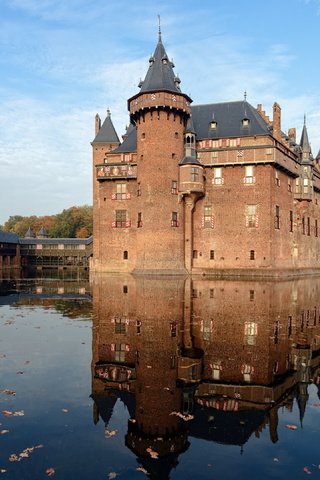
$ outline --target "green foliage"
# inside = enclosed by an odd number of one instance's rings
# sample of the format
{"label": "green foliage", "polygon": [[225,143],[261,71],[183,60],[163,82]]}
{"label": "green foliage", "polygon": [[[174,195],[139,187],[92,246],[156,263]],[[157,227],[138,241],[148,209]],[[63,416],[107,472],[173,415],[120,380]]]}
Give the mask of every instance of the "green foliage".
{"label": "green foliage", "polygon": [[13,232],[23,238],[30,227],[36,236],[37,236],[42,227],[45,229],[49,238],[86,238],[92,234],[92,225],[93,221],[92,214],[92,207],[87,205],[83,206],[74,206],[64,210],[60,213],[56,215],[39,217],[35,216],[24,217],[19,215],[11,216],[9,218],[2,227],[4,231]]}

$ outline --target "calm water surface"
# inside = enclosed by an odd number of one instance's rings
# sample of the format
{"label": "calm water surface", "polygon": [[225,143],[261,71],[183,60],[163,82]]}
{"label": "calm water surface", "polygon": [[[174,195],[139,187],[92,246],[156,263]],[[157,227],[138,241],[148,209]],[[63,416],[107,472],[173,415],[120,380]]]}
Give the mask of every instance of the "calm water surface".
{"label": "calm water surface", "polygon": [[319,394],[320,372],[320,278],[274,282],[140,278],[128,276],[103,276],[88,281],[84,278],[12,280],[0,283],[0,478],[13,480],[64,479],[204,479],[298,479],[310,475],[320,478],[320,405]]}

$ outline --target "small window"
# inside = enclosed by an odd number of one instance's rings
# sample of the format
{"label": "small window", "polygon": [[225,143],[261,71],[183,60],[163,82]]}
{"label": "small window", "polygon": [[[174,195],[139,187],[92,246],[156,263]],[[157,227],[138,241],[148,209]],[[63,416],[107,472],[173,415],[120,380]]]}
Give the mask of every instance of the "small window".
{"label": "small window", "polygon": [[249,295],[250,301],[254,301],[255,293],[255,291],[254,290],[250,290],[249,293]]}
{"label": "small window", "polygon": [[123,254],[123,259],[126,260],[128,259],[128,251],[124,251]]}
{"label": "small window", "polygon": [[289,213],[289,231],[292,232],[293,232],[293,211],[290,210]]}
{"label": "small window", "polygon": [[178,227],[178,213],[176,212],[172,212],[171,219],[171,226],[174,227]]}
{"label": "small window", "polygon": [[311,232],[311,226],[310,217],[307,217],[307,235],[310,236]]}
{"label": "small window", "polygon": [[210,128],[213,130],[216,130],[217,128],[217,122],[213,120],[210,124]]}
{"label": "small window", "polygon": [[210,255],[209,253],[210,260],[214,260],[215,256],[215,254],[214,250],[210,250]]}
{"label": "small window", "polygon": [[277,204],[275,207],[275,229],[280,229],[280,208]]}
{"label": "small window", "polygon": [[251,260],[255,260],[255,250],[250,250],[249,255],[249,259]]}
{"label": "small window", "polygon": [[145,139],[145,133],[142,133],[141,136],[142,139]]}
{"label": "small window", "polygon": [[319,220],[315,219],[315,224],[314,229],[315,237],[318,237],[318,221]]}
{"label": "small window", "polygon": [[142,212],[138,212],[137,228],[141,228],[142,226]]}
{"label": "small window", "polygon": [[254,166],[252,165],[249,165],[245,166],[245,172],[244,183],[248,184],[252,184],[255,183],[254,170]]}
{"label": "small window", "polygon": [[193,250],[193,259],[197,259],[198,257],[198,251],[197,250]]}
{"label": "small window", "polygon": [[213,184],[217,185],[221,185],[225,182],[224,181],[222,170],[222,167],[215,167],[213,170]]}
{"label": "small window", "polygon": [[250,124],[250,120],[247,118],[243,118],[242,123],[242,127],[247,128],[248,128]]}
{"label": "small window", "polygon": [[141,186],[140,182],[138,182],[137,187],[137,196],[141,196]]}
{"label": "small window", "polygon": [[204,206],[204,211],[203,224],[204,228],[211,228],[212,226],[212,207],[207,205],[208,206]]}
{"label": "small window", "polygon": [[178,194],[178,182],[176,180],[172,180],[171,187],[171,193],[175,195]]}
{"label": "small window", "polygon": [[123,293],[126,294],[128,293],[128,287],[129,286],[125,285],[123,287]]}
{"label": "small window", "polygon": [[214,298],[214,289],[212,288],[210,288],[209,294],[210,298]]}
{"label": "small window", "polygon": [[279,173],[276,169],[275,174],[275,185],[280,187],[280,182]]}
{"label": "small window", "polygon": [[199,168],[195,167],[191,167],[191,182],[198,182],[199,180]]}
{"label": "small window", "polygon": [[257,209],[257,205],[253,204],[248,204],[250,205],[246,205],[245,210],[246,208],[245,214],[246,212],[246,226],[249,228],[254,228],[258,227],[258,220]]}
{"label": "small window", "polygon": [[302,233],[304,236],[306,232],[306,228],[305,217],[302,217]]}

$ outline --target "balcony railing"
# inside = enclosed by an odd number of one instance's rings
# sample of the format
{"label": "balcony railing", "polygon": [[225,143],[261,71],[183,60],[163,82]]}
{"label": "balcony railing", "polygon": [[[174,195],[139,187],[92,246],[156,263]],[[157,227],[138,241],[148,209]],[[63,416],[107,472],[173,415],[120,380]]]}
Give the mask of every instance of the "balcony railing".
{"label": "balcony railing", "polygon": [[132,163],[126,164],[120,163],[122,164],[102,164],[96,166],[96,177],[98,180],[119,179],[123,178],[127,179],[132,178],[137,178],[137,165]]}

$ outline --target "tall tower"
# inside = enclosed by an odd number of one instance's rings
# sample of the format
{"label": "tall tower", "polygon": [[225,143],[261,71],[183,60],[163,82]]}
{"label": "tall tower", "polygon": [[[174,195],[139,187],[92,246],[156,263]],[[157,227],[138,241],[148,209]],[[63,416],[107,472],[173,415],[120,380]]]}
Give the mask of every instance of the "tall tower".
{"label": "tall tower", "polygon": [[137,185],[138,194],[136,206],[137,207],[136,264],[135,272],[176,273],[185,273],[184,256],[184,217],[183,205],[179,201],[178,189],[179,181],[179,162],[184,158],[184,133],[187,121],[190,115],[190,104],[192,100],[180,90],[180,79],[174,74],[172,61],[169,60],[161,39],[160,28],[157,46],[149,61],[149,68],[145,78],[139,85],[141,91],[129,99],[128,104],[131,122],[136,126],[137,138],[137,162],[138,166]]}

